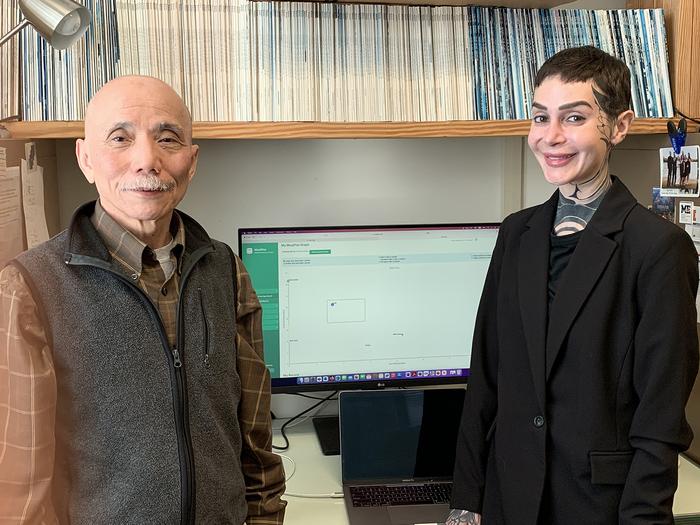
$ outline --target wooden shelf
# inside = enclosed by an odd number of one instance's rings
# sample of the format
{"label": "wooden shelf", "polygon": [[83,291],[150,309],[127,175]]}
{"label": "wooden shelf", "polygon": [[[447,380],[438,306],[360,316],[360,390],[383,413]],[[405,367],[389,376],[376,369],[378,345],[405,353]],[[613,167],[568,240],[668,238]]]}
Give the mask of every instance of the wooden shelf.
{"label": "wooden shelf", "polygon": [[[195,139],[303,139],[336,138],[410,138],[526,136],[530,126],[530,120],[492,120],[485,121],[407,122],[373,122],[355,123],[321,122],[198,122],[194,124],[193,134]],[[12,138],[23,139],[60,138],[77,138],[83,136],[83,121],[29,122],[4,122]],[[633,122],[631,134],[653,134],[666,133],[666,119],[640,119]],[[689,132],[698,132],[698,125],[691,123]]]}

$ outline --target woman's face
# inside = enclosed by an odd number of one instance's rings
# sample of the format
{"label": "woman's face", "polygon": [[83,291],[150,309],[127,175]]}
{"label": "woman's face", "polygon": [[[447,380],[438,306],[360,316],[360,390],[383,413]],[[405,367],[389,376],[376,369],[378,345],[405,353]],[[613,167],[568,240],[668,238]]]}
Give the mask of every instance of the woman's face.
{"label": "woman's face", "polygon": [[581,184],[594,179],[598,176],[607,176],[607,163],[609,151],[616,138],[613,131],[613,124],[597,102],[592,81],[564,83],[559,76],[547,77],[535,90],[532,111],[532,121],[528,139],[528,144],[543,170],[545,179],[552,184],[559,186],[570,184]]}

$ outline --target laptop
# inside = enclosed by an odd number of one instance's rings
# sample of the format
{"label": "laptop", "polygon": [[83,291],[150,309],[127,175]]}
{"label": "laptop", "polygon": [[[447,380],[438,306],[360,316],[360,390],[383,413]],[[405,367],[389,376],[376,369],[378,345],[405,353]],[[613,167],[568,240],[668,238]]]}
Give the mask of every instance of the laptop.
{"label": "laptop", "polygon": [[340,441],[342,478],[345,502],[350,525],[408,525],[444,522],[449,512],[449,499],[451,494],[456,442],[464,397],[464,388],[411,390],[347,391],[339,394]]}

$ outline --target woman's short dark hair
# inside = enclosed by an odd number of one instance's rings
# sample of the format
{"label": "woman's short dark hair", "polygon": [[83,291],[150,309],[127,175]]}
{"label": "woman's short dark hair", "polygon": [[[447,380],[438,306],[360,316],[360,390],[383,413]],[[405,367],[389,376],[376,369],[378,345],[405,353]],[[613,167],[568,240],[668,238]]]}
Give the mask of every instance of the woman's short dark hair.
{"label": "woman's short dark hair", "polygon": [[562,50],[545,61],[538,71],[535,80],[535,88],[539,86],[544,80],[550,77],[557,76],[565,83],[592,81],[600,95],[595,96],[603,111],[609,118],[615,118],[631,107],[630,70],[624,62],[593,46],[583,46]]}

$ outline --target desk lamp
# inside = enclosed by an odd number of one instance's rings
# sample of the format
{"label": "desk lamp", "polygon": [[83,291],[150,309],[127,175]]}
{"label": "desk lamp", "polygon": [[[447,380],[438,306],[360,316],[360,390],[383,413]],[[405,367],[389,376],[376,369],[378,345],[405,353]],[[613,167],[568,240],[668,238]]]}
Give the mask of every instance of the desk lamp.
{"label": "desk lamp", "polygon": [[87,8],[71,0],[19,0],[19,7],[24,18],[18,25],[0,39],[0,46],[7,42],[12,36],[28,25],[32,25],[55,49],[62,50],[69,47],[80,38],[87,29],[90,22],[90,13]]}
{"label": "desk lamp", "polygon": [[[23,17],[20,23],[6,34],[0,38],[0,48],[26,26],[30,25],[34,27],[38,33],[42,35],[52,47],[58,50],[64,50],[76,42],[86,31],[90,22],[90,13],[87,8],[71,0],[19,0],[19,7]],[[8,134],[6,129],[0,123],[0,138],[6,138]]]}

